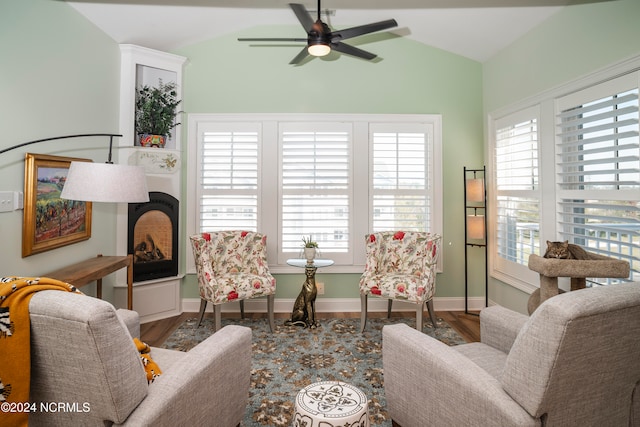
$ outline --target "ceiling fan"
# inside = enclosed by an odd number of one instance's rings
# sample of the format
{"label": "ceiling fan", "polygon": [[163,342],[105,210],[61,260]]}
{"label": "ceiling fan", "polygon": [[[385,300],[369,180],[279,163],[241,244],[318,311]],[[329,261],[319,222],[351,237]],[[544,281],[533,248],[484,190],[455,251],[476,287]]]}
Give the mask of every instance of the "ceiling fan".
{"label": "ceiling fan", "polygon": [[306,42],[307,46],[289,62],[295,66],[305,59],[308,55],[317,56],[324,56],[330,53],[332,49],[339,52],[368,60],[376,59],[376,55],[342,42],[343,40],[391,28],[398,25],[394,19],[363,25],[342,30],[332,31],[320,18],[320,13],[321,9],[320,0],[318,0],[317,17],[315,23],[310,14],[302,4],[291,3],[289,5],[307,33],[307,38],[238,38],[239,41],[294,42]]}

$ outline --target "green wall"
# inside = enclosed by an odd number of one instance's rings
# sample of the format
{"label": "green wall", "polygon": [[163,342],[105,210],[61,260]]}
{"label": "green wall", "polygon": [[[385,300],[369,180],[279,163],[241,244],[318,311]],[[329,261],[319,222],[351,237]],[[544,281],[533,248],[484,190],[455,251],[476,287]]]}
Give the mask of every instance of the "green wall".
{"label": "green wall", "polygon": [[[640,52],[640,1],[619,0],[568,7],[483,64],[403,38],[375,35],[363,39],[360,47],[376,53],[383,59],[374,63],[332,55],[295,67],[287,64],[301,47],[260,47],[235,41],[238,36],[285,36],[299,33],[298,26],[261,27],[199,43],[173,52],[190,58],[185,70],[184,103],[186,113],[231,112],[429,113],[443,115],[444,213],[444,272],[438,276],[437,297],[462,297],[464,287],[462,189],[462,166],[479,167],[483,162],[484,119],[486,114]],[[3,131],[0,148],[39,138],[78,133],[111,132],[118,130],[119,54],[118,45],[63,1],[39,0],[0,0],[0,95],[0,127]],[[4,242],[0,247],[0,274],[35,275],[101,253],[115,252],[115,206],[95,204],[91,240],[25,258],[21,257],[22,211],[0,213],[0,230]],[[0,191],[23,191],[24,152],[84,157],[99,161],[106,161],[106,143],[99,140],[44,143],[0,155]],[[326,297],[356,297],[357,274],[317,275],[326,285]],[[496,302],[518,309],[525,307],[526,294],[496,281],[491,282],[490,298]],[[289,298],[297,295],[301,275],[278,275],[278,297]],[[186,277],[183,297],[197,297],[197,287],[193,276]],[[470,295],[483,296],[482,285],[474,284]],[[470,276],[482,275],[478,268]]]}
{"label": "green wall", "polygon": [[[287,63],[300,51],[301,46],[256,46],[236,41],[237,37],[286,36],[300,31],[298,27],[269,27],[265,26],[199,43],[171,52],[190,58],[184,74],[184,106],[187,113],[321,112],[326,113],[410,113],[441,114],[443,118],[444,222],[444,272],[437,277],[437,297],[459,297],[464,295],[464,257],[462,173],[463,166],[482,167],[482,79],[480,63],[400,37],[372,37],[359,47],[376,53],[383,60],[370,62],[332,53],[324,59],[316,58],[300,66],[292,66]],[[319,271],[317,280],[325,282],[325,298],[358,298],[358,274],[323,274]],[[295,298],[303,280],[302,274],[276,275],[278,298]],[[187,276],[182,297],[198,298],[195,276]],[[484,295],[484,287],[479,283],[471,288],[471,295]]]}
{"label": "green wall", "polygon": [[[73,134],[118,132],[119,90],[119,49],[117,44],[64,2],[45,0],[0,0],[0,105],[0,127],[2,134],[0,149],[36,139]],[[0,275],[38,275],[73,262],[82,260],[102,252],[109,254],[115,250],[115,206],[94,204],[92,239],[83,242],[24,258],[21,257],[22,228],[22,210],[0,213]],[[24,191],[24,156],[26,152],[88,158],[101,162],[106,161],[108,142],[107,138],[47,142],[22,148],[0,155],[0,191]]]}
{"label": "green wall", "polygon": [[[281,27],[261,27],[192,45],[173,52],[190,58],[185,70],[184,108],[187,113],[238,112],[428,113],[443,115],[444,162],[444,271],[438,278],[437,296],[462,296],[464,287],[462,205],[462,166],[476,167],[482,164],[482,76],[480,63],[403,38],[381,35],[362,37],[361,47],[377,53],[383,60],[372,62],[333,55],[295,67],[287,64],[301,47],[258,47],[235,41],[238,36],[263,36],[299,33],[298,26]],[[0,116],[4,137],[0,142],[1,148],[35,139],[79,133],[116,132],[118,128],[119,52],[117,44],[64,2],[45,0],[0,1],[0,54],[4,60],[0,72],[0,90],[4,102],[0,103]],[[0,213],[0,227],[5,244],[0,248],[0,274],[37,275],[100,253],[115,253],[115,205],[94,204],[92,239],[25,258],[21,254],[22,211]],[[92,139],[51,142],[13,151],[0,156],[0,191],[23,191],[24,152],[83,157],[98,161],[106,161],[106,143]],[[356,297],[357,274],[318,275],[327,285],[326,297]],[[300,275],[279,275],[278,297],[289,298],[298,294]],[[198,297],[194,276],[187,276],[183,290],[183,297]],[[476,286],[471,292],[482,296],[482,286]],[[109,277],[105,287],[109,299]]]}
{"label": "green wall", "polygon": [[[483,64],[483,92],[485,116],[496,109],[503,108],[632,56],[640,54],[640,0],[617,0],[606,2],[571,6],[554,15],[516,42]],[[526,313],[527,294],[497,280],[490,280],[490,298],[500,304]]]}
{"label": "green wall", "polygon": [[640,0],[616,0],[590,4],[576,5],[565,8],[554,15],[513,44],[483,64],[483,85],[485,113],[489,113],[497,109],[542,92],[638,53],[640,49]]}

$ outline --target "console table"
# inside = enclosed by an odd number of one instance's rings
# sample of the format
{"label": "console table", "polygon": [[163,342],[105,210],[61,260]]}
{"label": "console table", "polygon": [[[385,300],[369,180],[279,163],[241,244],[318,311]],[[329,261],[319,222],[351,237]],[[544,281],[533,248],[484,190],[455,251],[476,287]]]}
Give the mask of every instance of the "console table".
{"label": "console table", "polygon": [[98,256],[51,272],[41,276],[49,277],[69,283],[79,288],[88,284],[94,281],[97,283],[97,297],[102,299],[102,278],[111,273],[126,267],[127,269],[127,284],[128,288],[127,301],[127,308],[132,311],[133,283],[133,255],[121,256],[102,256],[100,253]]}

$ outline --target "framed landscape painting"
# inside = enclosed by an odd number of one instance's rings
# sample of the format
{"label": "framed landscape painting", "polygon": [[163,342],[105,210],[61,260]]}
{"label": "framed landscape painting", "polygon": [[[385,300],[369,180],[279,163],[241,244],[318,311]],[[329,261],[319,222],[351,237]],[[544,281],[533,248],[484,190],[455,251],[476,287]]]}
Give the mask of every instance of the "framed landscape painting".
{"label": "framed landscape painting", "polygon": [[60,195],[65,183],[71,161],[91,161],[86,159],[27,153],[25,157],[25,179],[24,200],[22,257],[28,256],[85,240],[91,238],[91,225],[92,203],[88,202],[61,199]]}

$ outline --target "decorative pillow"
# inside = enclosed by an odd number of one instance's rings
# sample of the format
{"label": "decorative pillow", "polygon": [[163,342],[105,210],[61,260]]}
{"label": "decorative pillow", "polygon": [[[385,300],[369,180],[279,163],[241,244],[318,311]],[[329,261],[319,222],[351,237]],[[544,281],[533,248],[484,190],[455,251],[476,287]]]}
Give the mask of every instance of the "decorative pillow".
{"label": "decorative pillow", "polygon": [[144,367],[148,383],[150,384],[163,373],[157,364],[157,363],[153,361],[150,355],[150,346],[136,338],[134,338],[134,342],[137,348],[140,353],[140,358]]}

